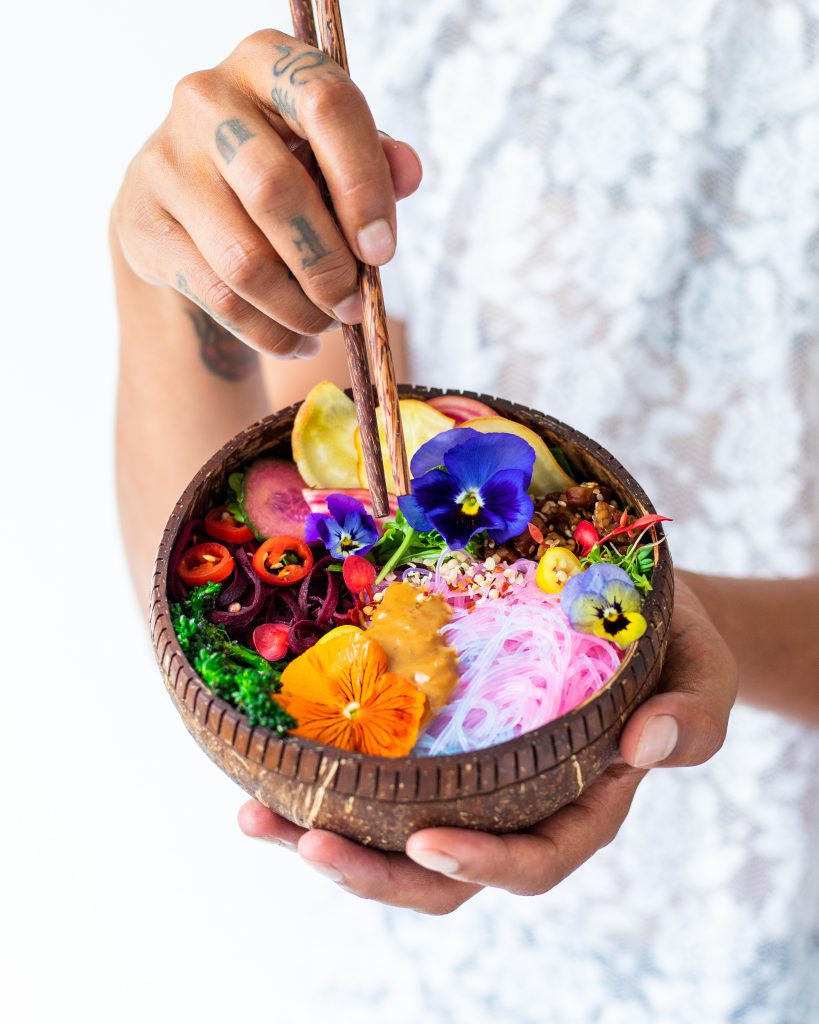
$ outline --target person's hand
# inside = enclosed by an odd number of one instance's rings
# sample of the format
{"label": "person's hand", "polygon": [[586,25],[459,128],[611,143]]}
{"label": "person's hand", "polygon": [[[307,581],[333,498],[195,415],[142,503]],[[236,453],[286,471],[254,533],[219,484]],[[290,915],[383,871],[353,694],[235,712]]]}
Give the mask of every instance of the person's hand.
{"label": "person's hand", "polygon": [[498,836],[454,828],[425,829],[410,836],[405,854],[375,852],[327,831],[301,829],[252,800],[241,808],[238,821],[245,834],[296,848],[303,859],[358,896],[434,914],[449,913],[487,885],[518,894],[542,894],[560,882],[599,849],[613,840],[628,812],[634,793],[649,768],[692,766],[708,760],[721,747],[736,692],[736,669],[733,657],[690,588],[678,578],[671,636],[660,692],[641,705],[629,719],[622,734],[619,759],[573,803],[521,833]]}
{"label": "person's hand", "polygon": [[[249,36],[220,66],[184,77],[177,85],[168,117],[131,163],[113,211],[112,225],[128,264],[144,281],[174,287],[252,347],[281,356],[291,356],[304,345],[304,336],[321,333],[334,321],[357,323],[362,317],[354,256],[378,266],[393,258],[396,235],[396,200],[413,193],[421,181],[421,164],[412,147],[379,134],[363,95],[341,69],[321,52],[271,29]],[[325,177],[339,225],[327,210],[312,173],[316,163]]]}

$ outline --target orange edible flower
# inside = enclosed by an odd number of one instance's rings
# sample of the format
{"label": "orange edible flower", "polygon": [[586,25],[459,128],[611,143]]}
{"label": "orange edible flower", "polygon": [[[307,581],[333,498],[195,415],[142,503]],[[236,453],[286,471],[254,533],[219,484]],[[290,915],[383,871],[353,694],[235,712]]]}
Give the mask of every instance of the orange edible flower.
{"label": "orange edible flower", "polygon": [[404,677],[387,671],[387,656],[380,646],[361,632],[340,634],[310,648],[287,666],[281,676],[282,691],[274,698],[299,722],[292,734],[350,751],[379,756],[401,757],[407,755],[415,744],[426,703],[426,695]]}

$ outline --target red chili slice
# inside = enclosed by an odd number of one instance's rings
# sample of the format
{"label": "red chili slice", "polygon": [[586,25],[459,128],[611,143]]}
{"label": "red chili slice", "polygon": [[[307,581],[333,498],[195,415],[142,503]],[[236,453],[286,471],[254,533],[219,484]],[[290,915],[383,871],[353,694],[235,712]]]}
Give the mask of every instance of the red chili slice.
{"label": "red chili slice", "polygon": [[313,553],[303,539],[292,536],[276,536],[268,539],[257,550],[253,558],[253,567],[263,581],[276,585],[285,586],[297,583],[304,579],[313,567]]}
{"label": "red chili slice", "polygon": [[221,582],[229,576],[234,568],[234,560],[227,549],[221,544],[213,542],[207,542],[192,547],[182,555],[178,568],[179,575],[185,584],[189,586],[197,586],[210,582]]}
{"label": "red chili slice", "polygon": [[205,518],[205,529],[209,536],[221,541],[240,544],[253,539],[254,535],[251,529],[239,521],[229,512],[225,506],[218,506],[210,511]]}

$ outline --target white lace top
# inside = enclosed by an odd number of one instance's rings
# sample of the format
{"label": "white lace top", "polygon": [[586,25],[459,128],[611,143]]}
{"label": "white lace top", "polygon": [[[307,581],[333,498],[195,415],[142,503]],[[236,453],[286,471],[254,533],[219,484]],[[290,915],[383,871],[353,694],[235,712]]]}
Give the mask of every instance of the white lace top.
{"label": "white lace top", "polygon": [[[422,191],[402,207],[397,270],[388,276],[388,305],[400,297],[414,350],[413,380],[492,392],[545,410],[599,439],[635,473],[660,511],[675,518],[669,534],[676,564],[693,570],[757,576],[819,572],[819,2],[808,0],[412,0],[361,1],[344,0],[351,64],[384,129],[416,145],[426,166]],[[350,970],[338,993],[348,1017],[387,1022],[553,1022],[563,1024],[815,1024],[819,1019],[819,733],[740,707],[721,755],[701,769],[652,772],[617,840],[554,892],[527,900],[489,891],[442,921],[385,909],[382,922],[396,955],[390,979]]]}

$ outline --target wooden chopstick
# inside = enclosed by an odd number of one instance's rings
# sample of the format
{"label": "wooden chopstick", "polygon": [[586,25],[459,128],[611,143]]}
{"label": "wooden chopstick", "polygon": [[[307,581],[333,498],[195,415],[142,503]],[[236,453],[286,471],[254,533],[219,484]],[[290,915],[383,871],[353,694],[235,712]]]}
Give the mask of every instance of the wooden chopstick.
{"label": "wooden chopstick", "polygon": [[[409,494],[409,473],[394,366],[389,339],[379,268],[359,263],[359,278],[364,310],[363,334],[369,358],[369,368],[375,380],[376,390],[383,413],[388,450],[390,455],[396,494]],[[343,28],[338,0],[317,0],[322,48],[344,71],[349,71]],[[318,45],[311,0],[290,0],[294,29],[298,38],[313,45]],[[360,373],[359,340],[355,342],[356,359],[351,356],[351,346],[347,339],[347,330],[361,333],[361,328],[345,328],[345,337],[362,437],[367,474],[375,507],[377,490],[373,487],[371,473],[361,407],[356,396],[356,384],[353,367]],[[377,470],[383,476],[381,453],[376,432]],[[369,389],[369,405],[373,394]]]}
{"label": "wooden chopstick", "polygon": [[318,41],[312,4],[312,0],[290,0],[291,14],[295,37],[313,47],[318,47]]}
{"label": "wooden chopstick", "polygon": [[[410,493],[409,471],[393,360],[389,340],[387,322],[379,268],[360,263],[360,284],[364,309],[364,330],[370,361],[380,405],[383,411],[386,435],[396,493],[401,495]],[[348,74],[349,69],[339,0],[317,0],[322,49]]]}
{"label": "wooden chopstick", "polygon": [[[376,411],[366,345],[363,329],[360,325],[342,325],[342,330],[360,433],[366,474],[372,501],[373,514],[377,519],[389,515],[389,503],[377,421]],[[294,32],[297,37],[310,45],[317,46],[317,36],[311,0],[290,0]],[[323,176],[318,172],[319,185],[328,207],[332,210],[332,206]]]}

